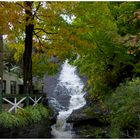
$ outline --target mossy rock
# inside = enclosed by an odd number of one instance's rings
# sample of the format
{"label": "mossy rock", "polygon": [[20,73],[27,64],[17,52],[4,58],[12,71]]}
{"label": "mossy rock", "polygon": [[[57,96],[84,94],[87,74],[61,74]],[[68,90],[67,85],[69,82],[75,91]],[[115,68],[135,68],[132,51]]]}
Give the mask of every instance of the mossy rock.
{"label": "mossy rock", "polygon": [[108,124],[109,116],[107,109],[100,103],[99,102],[97,103],[90,105],[92,106],[87,106],[78,110],[73,111],[69,118],[68,118],[67,122],[71,122],[75,124],[73,125],[78,124],[82,123],[81,124],[81,125],[87,123],[92,123],[90,122],[91,120],[93,125],[95,121],[95,125],[96,125],[98,121],[99,124],[97,125],[106,125]]}

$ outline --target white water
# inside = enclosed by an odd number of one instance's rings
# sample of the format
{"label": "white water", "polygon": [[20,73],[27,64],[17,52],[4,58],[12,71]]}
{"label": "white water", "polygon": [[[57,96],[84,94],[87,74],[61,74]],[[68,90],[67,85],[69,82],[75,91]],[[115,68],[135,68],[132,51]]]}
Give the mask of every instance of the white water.
{"label": "white water", "polygon": [[80,78],[76,75],[76,67],[74,67],[68,64],[68,61],[66,60],[62,67],[62,69],[59,77],[59,81],[58,85],[64,87],[68,90],[69,95],[71,96],[68,110],[60,110],[58,115],[57,118],[56,124],[52,126],[52,135],[56,138],[72,138],[74,137],[74,133],[71,131],[72,127],[71,124],[67,123],[66,122],[67,118],[69,117],[73,110],[79,109],[79,108],[83,107],[86,103],[86,102],[83,96],[84,96],[85,92],[84,94],[83,89],[84,85]]}

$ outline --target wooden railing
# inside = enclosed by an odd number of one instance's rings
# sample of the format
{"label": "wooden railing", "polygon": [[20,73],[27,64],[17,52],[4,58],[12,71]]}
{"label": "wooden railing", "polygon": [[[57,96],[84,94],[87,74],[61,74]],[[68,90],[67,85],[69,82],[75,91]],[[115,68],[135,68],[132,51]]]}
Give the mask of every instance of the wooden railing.
{"label": "wooden railing", "polygon": [[18,107],[19,108],[22,108],[22,110],[25,106],[32,105],[34,106],[40,102],[43,96],[43,94],[33,94],[29,95],[31,94],[27,95],[28,94],[24,95],[20,95],[20,94],[18,95],[2,95],[1,97],[0,104],[0,108],[1,112],[3,110],[7,110],[9,112],[17,112]]}

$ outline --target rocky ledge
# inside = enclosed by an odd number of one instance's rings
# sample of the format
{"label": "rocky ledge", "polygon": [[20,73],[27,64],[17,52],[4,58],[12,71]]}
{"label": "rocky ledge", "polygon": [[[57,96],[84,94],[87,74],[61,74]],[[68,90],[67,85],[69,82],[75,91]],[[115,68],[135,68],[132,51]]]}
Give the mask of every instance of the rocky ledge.
{"label": "rocky ledge", "polygon": [[109,113],[108,111],[101,102],[95,100],[90,98],[87,94],[85,98],[87,102],[87,105],[78,110],[74,110],[70,116],[67,121],[69,123],[73,123],[73,130],[76,134],[75,138],[108,138],[107,134],[108,134],[109,123],[108,119]]}

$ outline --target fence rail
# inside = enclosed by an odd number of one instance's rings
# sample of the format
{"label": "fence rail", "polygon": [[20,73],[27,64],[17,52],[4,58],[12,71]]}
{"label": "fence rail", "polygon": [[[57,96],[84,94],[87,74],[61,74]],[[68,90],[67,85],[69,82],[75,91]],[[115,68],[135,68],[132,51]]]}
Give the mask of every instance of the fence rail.
{"label": "fence rail", "polygon": [[0,103],[1,101],[0,105],[1,104],[0,108],[1,112],[3,110],[7,110],[9,112],[14,112],[16,113],[18,108],[23,109],[24,109],[25,106],[32,105],[34,106],[40,102],[43,96],[43,94],[33,94],[29,95],[25,94],[27,95],[23,94],[25,95],[3,95],[1,98]]}

